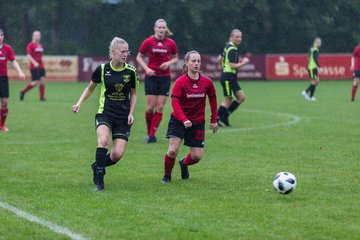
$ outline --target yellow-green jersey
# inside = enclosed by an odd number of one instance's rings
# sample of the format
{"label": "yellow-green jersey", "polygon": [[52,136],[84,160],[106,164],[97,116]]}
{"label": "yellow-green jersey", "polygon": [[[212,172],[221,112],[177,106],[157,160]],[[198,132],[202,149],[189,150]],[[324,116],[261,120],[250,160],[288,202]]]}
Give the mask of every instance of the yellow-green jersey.
{"label": "yellow-green jersey", "polygon": [[132,66],[126,63],[122,69],[117,69],[112,66],[111,62],[108,62],[97,67],[92,76],[92,80],[93,82],[101,84],[101,90],[99,102],[99,106],[98,113],[101,114],[103,113],[115,119],[122,119],[127,120],[130,109],[130,93],[132,88],[137,88],[138,84],[138,75],[136,69]]}
{"label": "yellow-green jersey", "polygon": [[223,62],[222,61],[223,72],[226,73],[231,73],[236,74],[237,72],[237,70],[230,67],[230,63],[238,63],[238,50],[237,46],[230,42],[228,42],[225,46],[222,54]]}
{"label": "yellow-green jersey", "polygon": [[318,59],[319,57],[319,49],[316,47],[314,46],[309,49],[308,58],[308,68],[309,70],[314,69],[316,69],[320,67]]}

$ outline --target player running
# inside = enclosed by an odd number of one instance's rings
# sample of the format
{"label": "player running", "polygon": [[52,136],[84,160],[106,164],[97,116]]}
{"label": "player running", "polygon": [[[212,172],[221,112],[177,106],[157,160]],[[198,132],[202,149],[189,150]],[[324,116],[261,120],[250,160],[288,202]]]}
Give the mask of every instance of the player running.
{"label": "player running", "polygon": [[360,41],[356,47],[355,47],[351,61],[351,69],[353,72],[353,79],[352,94],[351,101],[355,101],[355,98],[357,90],[360,80]]}
{"label": "player running", "polygon": [[17,61],[16,61],[14,53],[10,45],[4,43],[4,31],[0,28],[0,131],[4,132],[8,132],[9,130],[5,125],[6,120],[8,113],[8,109],[9,87],[9,82],[7,72],[7,62],[10,61],[12,62],[12,65],[16,70],[20,79],[25,79],[25,77]]}
{"label": "player running", "polygon": [[[145,92],[147,103],[145,114],[148,135],[145,141],[147,143],[153,143],[157,141],[155,134],[159,126],[162,119],[163,111],[167,96],[169,95],[171,81],[170,74],[170,66],[178,61],[178,53],[176,43],[168,37],[174,34],[169,29],[165,20],[163,19],[159,19],[155,22],[154,31],[154,35],[144,40],[140,47],[139,52],[136,59],[140,65],[146,72],[145,83]],[[145,63],[145,54],[148,54],[148,64]]]}
{"label": "player running", "polygon": [[39,89],[40,101],[45,101],[45,76],[46,74],[44,64],[42,58],[44,49],[41,43],[40,44],[41,39],[41,35],[40,31],[34,31],[32,37],[32,41],[27,46],[26,53],[27,51],[27,57],[30,63],[29,65],[32,79],[32,81],[25,86],[20,93],[20,100],[23,101],[24,99],[25,93],[29,91],[39,83]]}
{"label": "player running", "polygon": [[[225,46],[222,54],[219,59],[221,60],[223,70],[221,76],[221,84],[223,88],[224,95],[224,99],[219,107],[218,112],[218,118],[217,120],[221,127],[223,122],[226,126],[230,126],[229,119],[229,115],[235,111],[245,100],[245,96],[243,91],[238,83],[237,78],[237,70],[249,62],[249,59],[245,57],[240,61],[239,60],[238,46],[241,44],[242,38],[242,32],[237,29],[233,29],[230,34],[229,42]],[[233,96],[235,98],[233,101]]]}
{"label": "player running", "polygon": [[[134,118],[133,114],[137,100],[136,89],[138,85],[138,77],[136,69],[132,66],[126,63],[129,52],[129,46],[127,42],[121,38],[115,37],[111,42],[109,47],[110,55],[110,62],[98,66],[92,75],[92,80],[84,91],[76,104],[72,106],[72,112],[78,113],[82,104],[92,93],[99,83],[101,86],[101,93],[99,101],[100,106],[95,117],[95,125],[98,142],[98,146],[96,150],[96,160],[91,166],[93,173],[93,179],[97,190],[104,190],[104,184],[105,167],[111,166],[117,163],[123,156],[130,134],[130,129],[134,122]],[[110,133],[113,141],[111,153],[107,155],[110,139]]]}
{"label": "player running", "polygon": [[214,133],[218,130],[217,117],[217,108],[216,91],[212,82],[210,79],[200,74],[201,58],[199,53],[195,51],[190,51],[185,56],[185,74],[178,78],[175,82],[171,96],[173,111],[168,125],[167,138],[169,138],[169,147],[164,159],[164,164],[165,174],[162,180],[163,184],[171,181],[171,174],[182,141],[184,138],[184,145],[190,147],[190,153],[179,162],[181,169],[181,175],[182,179],[189,179],[188,166],[198,163],[202,157],[204,150],[205,124],[205,115],[206,95],[208,96],[211,110],[210,128]]}
{"label": "player running", "polygon": [[318,76],[318,68],[320,68],[319,60],[319,49],[322,43],[321,39],[318,37],[314,39],[313,46],[312,46],[309,51],[308,62],[308,68],[309,76],[311,80],[311,83],[307,89],[302,91],[302,94],[306,100],[311,101],[316,101],[316,99],[314,96],[315,91],[316,87],[320,81],[319,77]]}

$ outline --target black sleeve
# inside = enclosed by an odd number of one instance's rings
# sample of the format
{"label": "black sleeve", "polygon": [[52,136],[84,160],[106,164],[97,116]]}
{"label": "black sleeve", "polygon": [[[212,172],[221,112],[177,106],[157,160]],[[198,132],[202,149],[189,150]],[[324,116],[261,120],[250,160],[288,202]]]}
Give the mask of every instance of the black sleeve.
{"label": "black sleeve", "polygon": [[229,62],[233,63],[237,63],[238,61],[238,53],[235,49],[231,49],[228,54],[228,56]]}
{"label": "black sleeve", "polygon": [[101,64],[100,67],[99,65],[93,73],[91,79],[94,83],[100,83],[101,81]]}
{"label": "black sleeve", "polygon": [[318,60],[319,56],[319,52],[318,51],[314,51],[313,54],[313,58],[318,68],[319,67],[320,67],[319,61]]}

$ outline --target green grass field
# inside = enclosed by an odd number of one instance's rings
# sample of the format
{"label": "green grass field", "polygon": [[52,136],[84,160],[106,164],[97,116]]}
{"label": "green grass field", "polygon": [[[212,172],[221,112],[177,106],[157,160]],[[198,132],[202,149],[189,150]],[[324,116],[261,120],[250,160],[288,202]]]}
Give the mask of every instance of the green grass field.
{"label": "green grass field", "polygon": [[[90,165],[95,156],[96,140],[94,128],[94,114],[97,108],[98,91],[85,103],[77,116],[70,112],[70,107],[76,101],[86,85],[78,83],[47,83],[47,102],[38,102],[38,89],[34,89],[26,97],[24,102],[18,101],[18,92],[24,84],[19,82],[12,83],[8,123],[11,133],[0,133],[0,201],[57,224],[90,239],[358,239],[360,235],[360,187],[360,153],[360,97],[356,103],[350,103],[350,81],[322,81],[317,91],[318,102],[306,102],[300,94],[301,90],[307,86],[309,82],[253,82],[241,83],[248,99],[230,119],[233,127],[220,130],[217,134],[207,133],[204,159],[197,165],[189,168],[191,178],[186,181],[181,180],[179,166],[175,164],[173,181],[166,185],[160,183],[163,173],[163,157],[167,148],[167,141],[164,136],[171,108],[168,103],[158,134],[159,143],[152,145],[143,144],[145,130],[143,85],[140,85],[135,121],[127,151],[121,162],[107,170],[105,192],[93,192]],[[0,207],[0,239],[69,239],[68,237],[22,218]],[[291,171],[298,179],[298,188],[289,195],[281,195],[273,190],[272,181],[275,174],[281,171]],[[183,146],[179,156],[183,156],[189,151]],[[219,101],[222,95],[217,83]]]}

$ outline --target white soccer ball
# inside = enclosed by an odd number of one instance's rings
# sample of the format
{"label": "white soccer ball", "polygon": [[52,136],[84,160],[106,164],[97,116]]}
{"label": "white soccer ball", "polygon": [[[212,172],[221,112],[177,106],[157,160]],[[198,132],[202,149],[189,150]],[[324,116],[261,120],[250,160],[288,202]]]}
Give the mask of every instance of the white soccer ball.
{"label": "white soccer ball", "polygon": [[273,182],[273,185],[276,191],[282,194],[288,194],[295,190],[297,183],[297,181],[295,177],[292,173],[286,172],[281,172],[275,175]]}

